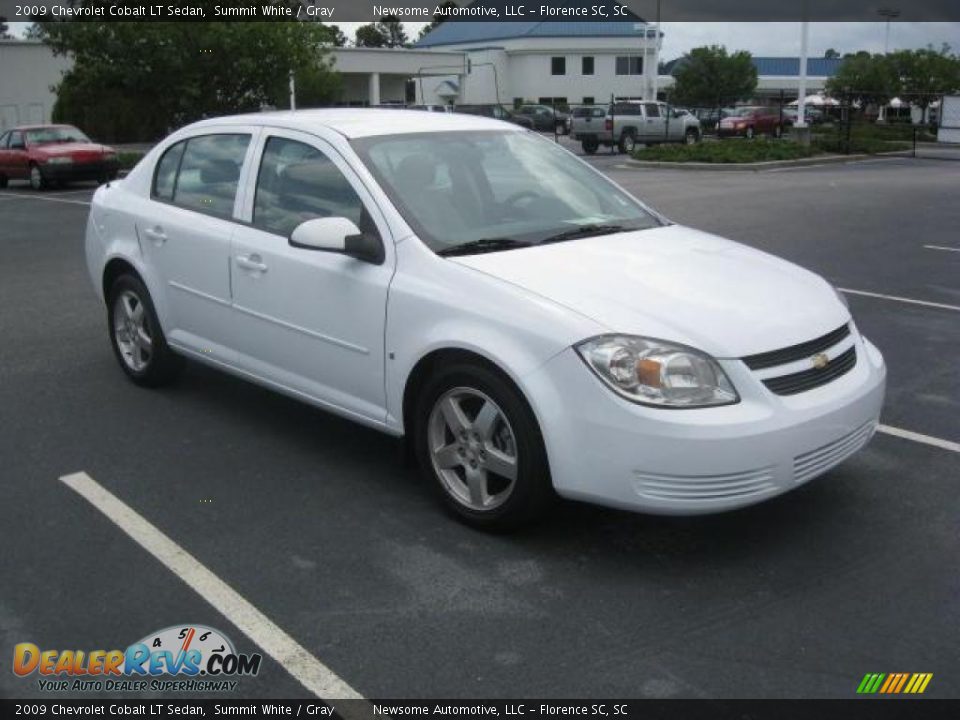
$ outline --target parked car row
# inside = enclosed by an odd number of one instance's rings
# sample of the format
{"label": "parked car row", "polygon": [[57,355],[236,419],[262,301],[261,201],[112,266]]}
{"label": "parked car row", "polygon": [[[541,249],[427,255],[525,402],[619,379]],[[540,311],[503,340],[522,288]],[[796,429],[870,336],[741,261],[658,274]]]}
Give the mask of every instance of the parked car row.
{"label": "parked car row", "polygon": [[678,143],[694,144],[701,139],[702,133],[699,120],[686,109],[670,106],[662,102],[621,101],[605,106],[587,106],[575,108],[572,114],[571,136],[580,143],[585,153],[593,154],[602,146],[611,147],[616,146],[620,152],[630,153],[637,144]]}

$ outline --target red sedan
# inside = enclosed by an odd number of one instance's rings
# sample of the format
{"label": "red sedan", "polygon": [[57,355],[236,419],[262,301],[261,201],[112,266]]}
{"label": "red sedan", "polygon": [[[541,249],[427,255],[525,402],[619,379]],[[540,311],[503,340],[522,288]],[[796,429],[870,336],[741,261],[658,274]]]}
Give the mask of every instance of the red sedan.
{"label": "red sedan", "polygon": [[791,120],[786,114],[781,115],[780,109],[773,107],[765,107],[752,106],[736,108],[732,111],[728,111],[728,115],[721,120],[718,129],[718,137],[742,136],[749,139],[759,134],[767,134],[778,138],[782,136],[784,130],[793,124]]}
{"label": "red sedan", "polygon": [[116,178],[118,170],[118,159],[116,151],[112,148],[92,142],[77,128],[67,125],[37,125],[14,128],[0,135],[0,188],[5,187],[10,179],[27,179],[33,189],[40,190],[52,183],[61,183],[77,180],[95,180],[103,182]]}

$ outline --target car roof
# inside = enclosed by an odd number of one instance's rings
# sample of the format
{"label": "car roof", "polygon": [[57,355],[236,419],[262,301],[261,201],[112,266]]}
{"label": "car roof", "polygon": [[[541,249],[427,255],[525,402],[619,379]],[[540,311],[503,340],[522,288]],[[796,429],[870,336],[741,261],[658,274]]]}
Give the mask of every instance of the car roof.
{"label": "car roof", "polygon": [[210,125],[246,125],[277,126],[309,132],[321,127],[331,129],[349,138],[424,132],[484,130],[500,130],[523,131],[515,125],[480,116],[452,113],[440,113],[407,109],[355,108],[331,108],[257,113],[214,118],[196,123],[189,127],[198,129]]}

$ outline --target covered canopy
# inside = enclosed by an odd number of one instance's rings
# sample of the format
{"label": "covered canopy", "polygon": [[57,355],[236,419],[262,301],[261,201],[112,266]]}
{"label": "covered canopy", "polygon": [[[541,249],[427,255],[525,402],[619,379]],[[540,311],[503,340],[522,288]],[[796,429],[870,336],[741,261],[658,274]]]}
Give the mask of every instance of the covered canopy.
{"label": "covered canopy", "polygon": [[[825,106],[836,106],[840,104],[839,101],[833,98],[825,96],[821,93],[817,93],[815,94],[807,95],[804,102],[805,106],[816,106],[820,107]],[[798,105],[798,100],[794,100],[787,105],[797,107]]]}

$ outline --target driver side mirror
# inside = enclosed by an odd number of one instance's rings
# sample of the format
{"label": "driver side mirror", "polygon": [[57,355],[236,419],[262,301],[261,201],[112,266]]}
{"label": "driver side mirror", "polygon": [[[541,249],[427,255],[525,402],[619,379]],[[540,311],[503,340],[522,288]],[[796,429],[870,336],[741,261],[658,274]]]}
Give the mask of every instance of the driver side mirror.
{"label": "driver side mirror", "polygon": [[327,217],[308,220],[297,226],[290,235],[289,244],[293,247],[304,249],[338,253],[374,264],[381,264],[385,257],[383,246],[378,236],[361,232],[359,228],[350,219],[343,217]]}

